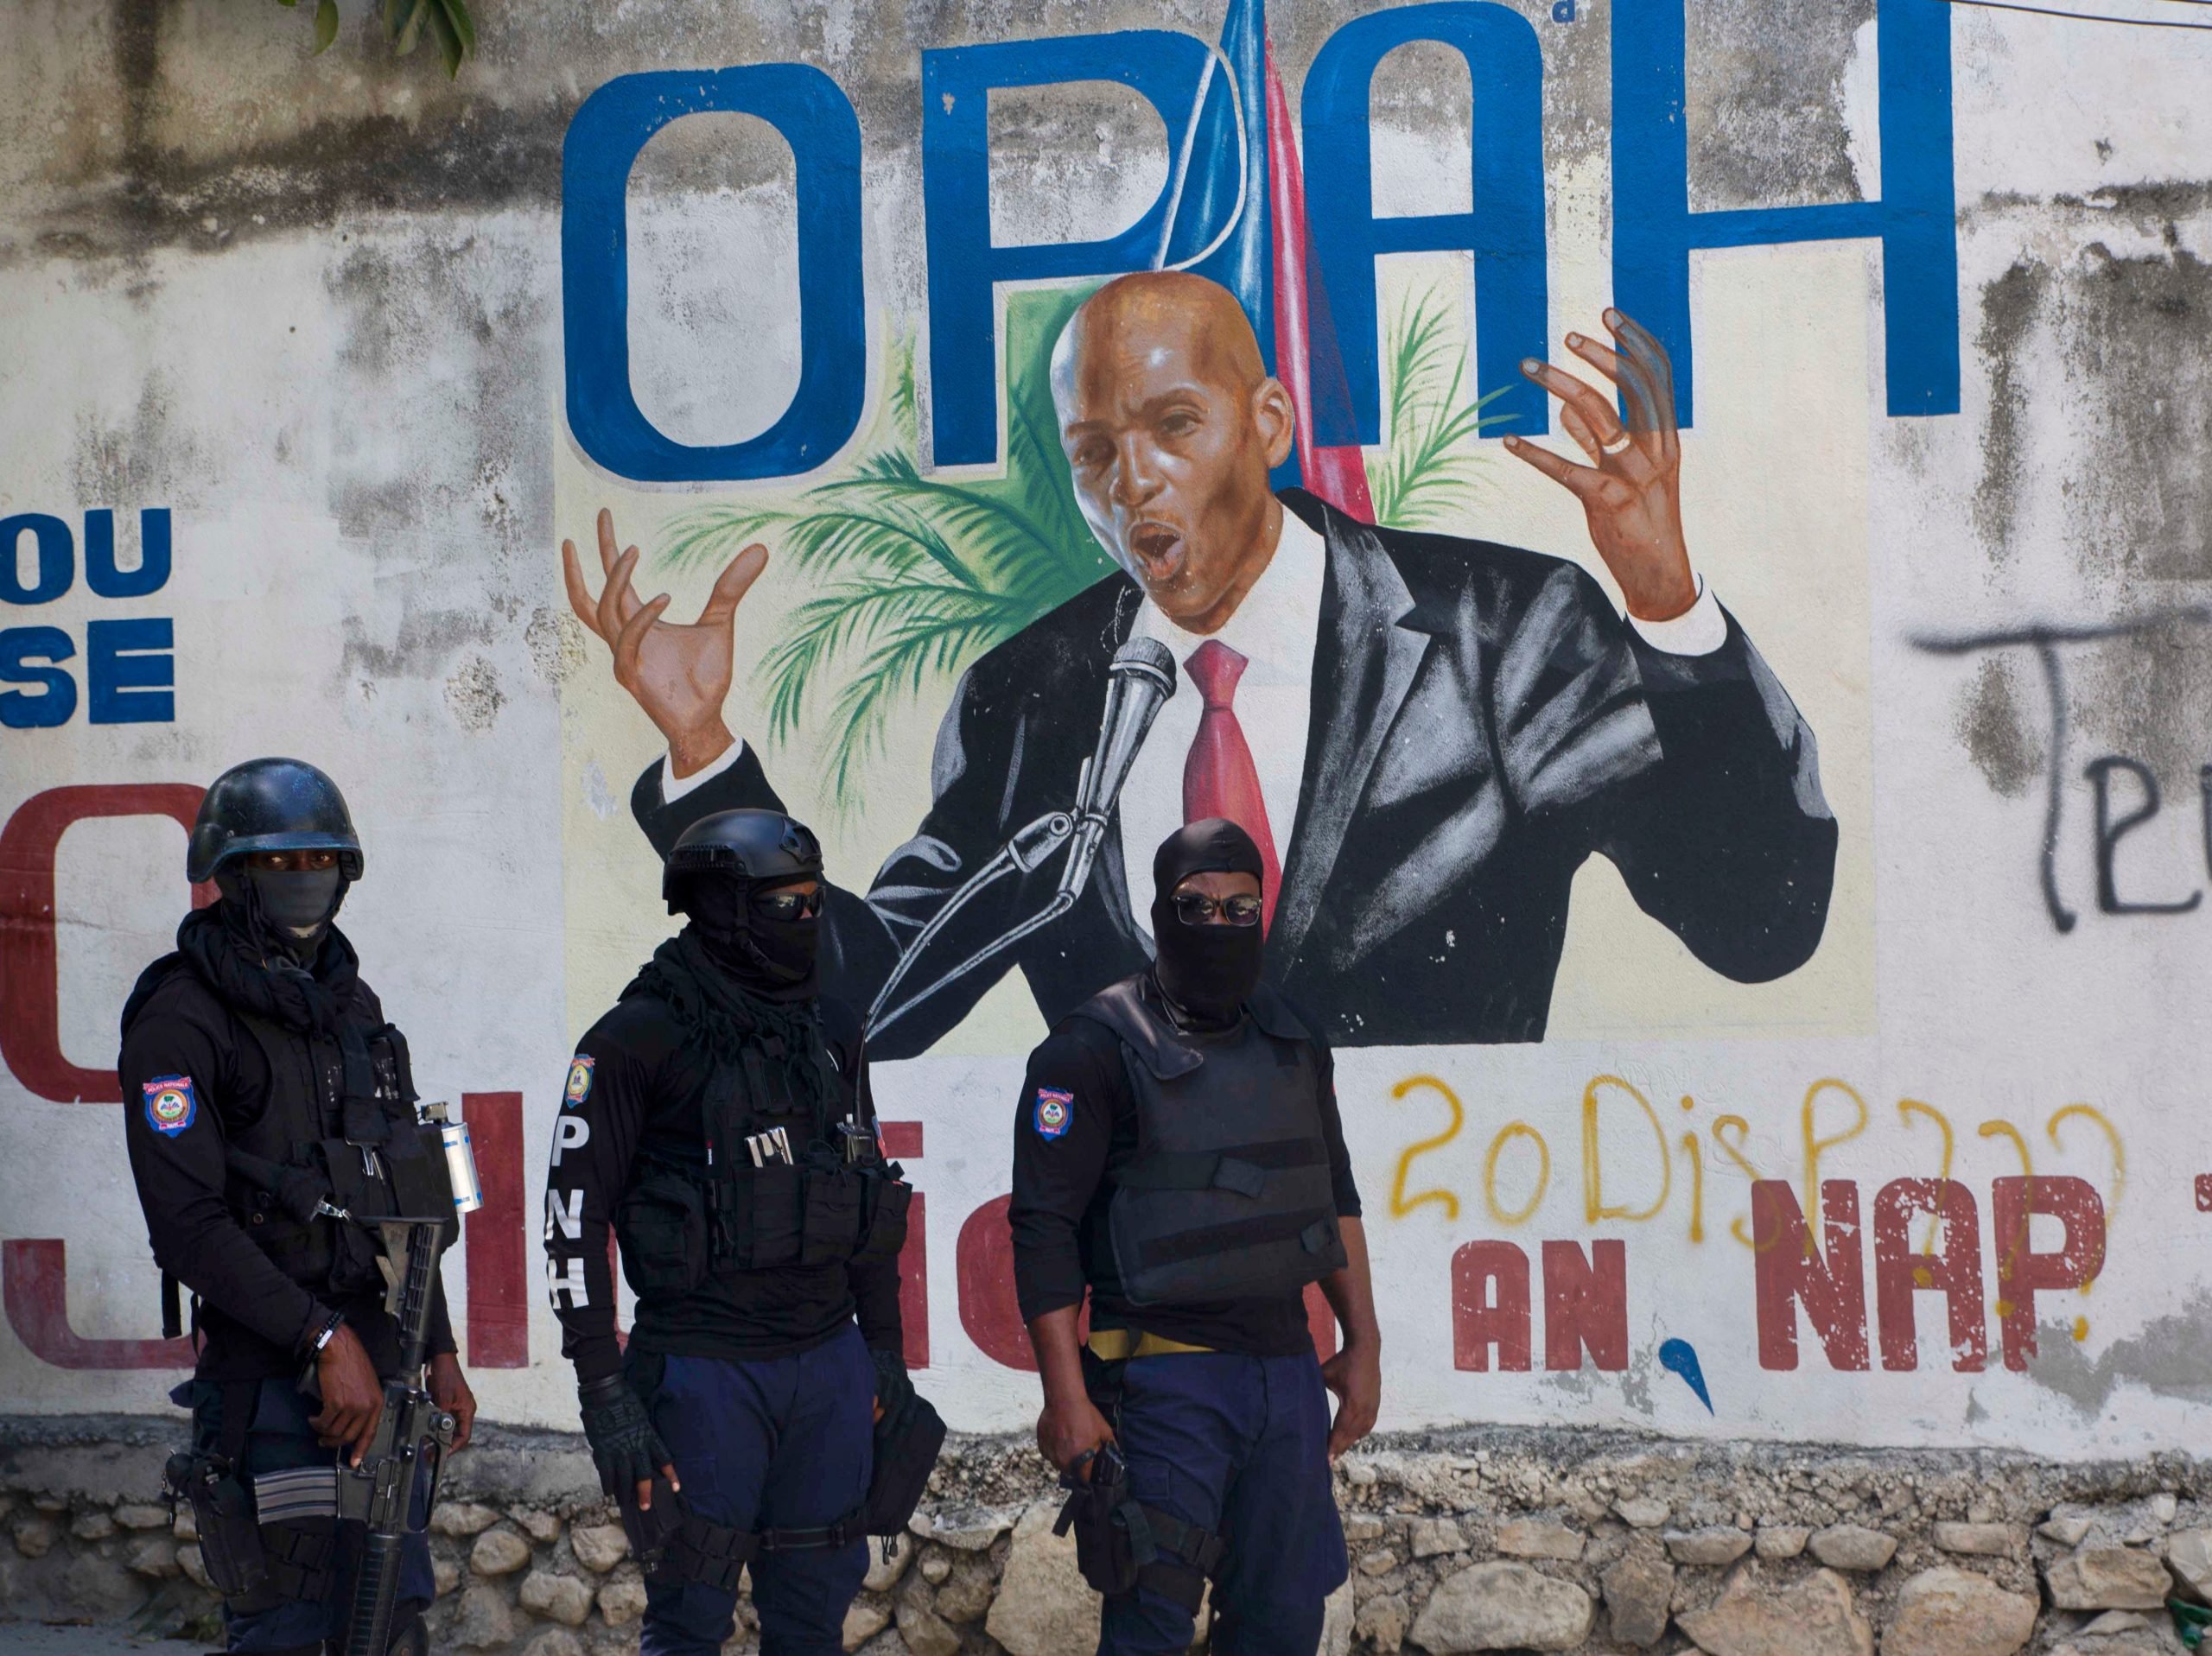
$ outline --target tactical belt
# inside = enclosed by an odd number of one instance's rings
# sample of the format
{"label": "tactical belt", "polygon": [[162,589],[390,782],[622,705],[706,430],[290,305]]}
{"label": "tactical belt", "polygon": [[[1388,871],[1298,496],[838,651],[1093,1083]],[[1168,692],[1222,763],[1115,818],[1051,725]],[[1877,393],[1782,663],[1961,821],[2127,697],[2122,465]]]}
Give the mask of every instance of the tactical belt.
{"label": "tactical belt", "polygon": [[[866,1537],[864,1509],[855,1509],[830,1526],[812,1528],[774,1528],[753,1532],[715,1524],[690,1509],[671,1490],[665,1494],[683,1510],[681,1521],[661,1531],[658,1558],[646,1563],[645,1574],[657,1583],[697,1582],[727,1593],[737,1592],[743,1570],[760,1553],[841,1548]],[[655,1493],[661,1495],[667,1486],[659,1485]]]}

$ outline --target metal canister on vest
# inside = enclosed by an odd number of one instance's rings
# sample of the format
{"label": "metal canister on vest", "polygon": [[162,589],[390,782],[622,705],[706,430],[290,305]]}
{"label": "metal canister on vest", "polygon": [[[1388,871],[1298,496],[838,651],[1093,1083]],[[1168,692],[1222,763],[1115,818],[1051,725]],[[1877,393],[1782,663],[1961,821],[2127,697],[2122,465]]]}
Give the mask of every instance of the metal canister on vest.
{"label": "metal canister on vest", "polygon": [[471,1139],[467,1123],[450,1120],[449,1106],[442,1101],[418,1105],[418,1117],[424,1125],[436,1126],[457,1215],[465,1215],[482,1208],[483,1198],[474,1157]]}

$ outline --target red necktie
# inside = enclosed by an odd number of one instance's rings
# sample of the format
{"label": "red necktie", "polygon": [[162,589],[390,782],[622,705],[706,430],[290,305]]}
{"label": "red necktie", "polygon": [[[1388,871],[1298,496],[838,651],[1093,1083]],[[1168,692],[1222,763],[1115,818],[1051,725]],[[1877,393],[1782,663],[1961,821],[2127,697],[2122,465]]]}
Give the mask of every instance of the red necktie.
{"label": "red necktie", "polygon": [[1200,720],[1186,759],[1183,782],[1184,815],[1186,823],[1213,817],[1227,818],[1244,829],[1257,844],[1262,863],[1263,929],[1271,924],[1279,891],[1280,864],[1254,759],[1232,704],[1236,688],[1249,660],[1217,640],[1208,639],[1191,653],[1185,665],[1204,702]]}

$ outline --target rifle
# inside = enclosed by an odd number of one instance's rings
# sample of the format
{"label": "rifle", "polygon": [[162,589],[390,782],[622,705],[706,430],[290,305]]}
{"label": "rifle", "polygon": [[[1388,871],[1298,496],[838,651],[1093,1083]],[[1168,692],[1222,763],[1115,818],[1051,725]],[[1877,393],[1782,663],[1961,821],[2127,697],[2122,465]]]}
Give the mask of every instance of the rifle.
{"label": "rifle", "polygon": [[357,1467],[340,1462],[338,1470],[338,1517],[363,1523],[365,1532],[343,1651],[345,1656],[387,1656],[400,1576],[403,1545],[410,1533],[411,1499],[419,1469],[427,1460],[431,1469],[430,1505],[435,1506],[436,1485],[457,1430],[455,1418],[435,1405],[423,1385],[427,1340],[438,1264],[451,1217],[384,1218],[358,1221],[378,1234],[392,1276],[387,1307],[398,1320],[400,1366],[383,1384],[383,1410],[372,1446]]}

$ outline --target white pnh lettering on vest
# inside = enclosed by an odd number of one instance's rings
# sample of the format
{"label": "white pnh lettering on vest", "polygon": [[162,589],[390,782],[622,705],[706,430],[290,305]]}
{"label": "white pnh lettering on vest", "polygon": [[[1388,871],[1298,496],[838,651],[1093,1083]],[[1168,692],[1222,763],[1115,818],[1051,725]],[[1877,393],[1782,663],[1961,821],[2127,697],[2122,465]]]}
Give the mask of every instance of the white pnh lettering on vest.
{"label": "white pnh lettering on vest", "polygon": [[546,1262],[549,1298],[556,1312],[563,1309],[562,1295],[568,1296],[568,1309],[574,1310],[587,1308],[589,1303],[584,1276],[584,1261],[580,1258],[573,1258],[560,1263],[549,1257]]}
{"label": "white pnh lettering on vest", "polygon": [[582,1116],[563,1114],[556,1121],[556,1137],[550,1165],[556,1169],[560,1166],[564,1152],[582,1147],[590,1139],[589,1122]]}
{"label": "white pnh lettering on vest", "polygon": [[581,1190],[563,1192],[548,1189],[546,1195],[546,1215],[544,1240],[549,1246],[554,1241],[556,1227],[563,1239],[571,1241],[582,1240],[581,1207],[583,1193]]}

